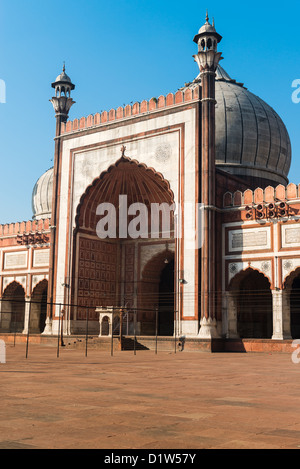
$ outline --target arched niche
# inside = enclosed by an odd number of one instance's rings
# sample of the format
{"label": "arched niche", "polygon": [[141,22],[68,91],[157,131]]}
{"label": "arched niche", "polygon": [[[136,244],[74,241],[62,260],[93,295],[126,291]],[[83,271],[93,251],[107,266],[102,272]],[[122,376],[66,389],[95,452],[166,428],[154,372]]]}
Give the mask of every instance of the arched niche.
{"label": "arched niche", "polygon": [[175,259],[174,252],[169,249],[165,249],[155,255],[148,261],[143,270],[141,277],[139,289],[139,299],[138,320],[140,324],[141,333],[153,335],[156,333],[156,307],[158,312],[157,323],[157,329],[158,335],[165,336],[172,336],[174,331],[176,296],[175,279],[176,275],[175,270]]}
{"label": "arched niche", "polygon": [[39,334],[44,332],[46,322],[47,306],[47,302],[48,282],[46,278],[36,285],[31,295],[30,325],[30,332],[34,334]]}
{"label": "arched niche", "polygon": [[22,333],[24,329],[25,311],[25,292],[23,286],[17,282],[13,280],[5,289],[2,296],[1,303],[1,311],[0,330],[3,332],[7,332]]}
{"label": "arched niche", "polygon": [[[99,307],[105,307],[112,306],[116,308],[124,306],[132,310],[140,307],[138,296],[140,277],[140,266],[144,255],[156,245],[158,250],[163,250],[167,242],[174,241],[174,213],[175,209],[174,196],[169,183],[161,174],[143,164],[123,156],[116,163],[112,165],[88,186],[79,203],[76,214],[76,227],[74,233],[74,252],[72,292],[72,303],[79,306],[73,309],[73,319],[78,321],[85,320],[87,307],[94,311]],[[106,230],[113,225],[116,231],[107,233],[99,232],[99,226],[106,217],[106,226],[102,225]],[[158,218],[154,218],[159,223],[153,223],[153,215],[159,207]],[[109,207],[107,211],[102,211],[98,208]],[[99,320],[95,314],[92,320]]]}
{"label": "arched niche", "polygon": [[290,318],[290,327],[291,337],[294,339],[300,339],[300,267],[298,267],[289,274],[286,278],[284,282],[284,291],[287,296],[287,307],[289,308]]}
{"label": "arched niche", "polygon": [[272,337],[273,327],[273,318],[272,293],[270,287],[270,280],[262,273],[250,267],[238,273],[231,281],[229,287],[229,291],[227,295],[228,307],[228,316],[229,332],[231,337],[268,339]]}

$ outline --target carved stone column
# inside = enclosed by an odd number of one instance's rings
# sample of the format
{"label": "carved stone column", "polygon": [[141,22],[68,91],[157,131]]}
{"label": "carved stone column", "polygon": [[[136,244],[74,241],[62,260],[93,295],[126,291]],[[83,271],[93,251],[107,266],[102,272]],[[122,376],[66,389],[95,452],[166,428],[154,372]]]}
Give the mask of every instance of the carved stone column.
{"label": "carved stone column", "polygon": [[227,321],[228,325],[227,334],[227,338],[239,338],[238,328],[237,313],[238,313],[237,306],[237,294],[233,292],[226,292],[227,308]]}
{"label": "carved stone column", "polygon": [[31,310],[30,298],[28,297],[26,298],[25,307],[24,324],[23,334],[27,334],[30,327],[30,308]]}
{"label": "carved stone column", "polygon": [[286,290],[272,290],[273,310],[273,332],[272,339],[277,340],[285,340],[292,339],[291,335],[290,316],[290,311],[289,292]]}

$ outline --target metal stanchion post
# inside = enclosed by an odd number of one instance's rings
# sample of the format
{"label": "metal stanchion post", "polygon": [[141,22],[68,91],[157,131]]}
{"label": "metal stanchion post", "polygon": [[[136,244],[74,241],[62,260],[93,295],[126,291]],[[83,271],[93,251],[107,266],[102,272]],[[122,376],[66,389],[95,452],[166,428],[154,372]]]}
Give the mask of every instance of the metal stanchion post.
{"label": "metal stanchion post", "polygon": [[60,331],[61,315],[61,303],[59,306],[59,318],[58,329],[58,333],[57,350],[57,358],[59,357],[59,353],[60,337]]}
{"label": "metal stanchion post", "polygon": [[137,312],[135,308],[134,315],[134,355],[136,355],[136,316]]}
{"label": "metal stanchion post", "polygon": [[120,333],[119,337],[120,345],[120,349],[122,352],[122,337],[123,315],[123,310],[121,307],[120,312],[120,329],[119,333]]}
{"label": "metal stanchion post", "polygon": [[12,314],[14,314],[14,348],[16,344],[16,324],[17,326],[16,319],[16,315],[17,315],[16,311]]}
{"label": "metal stanchion post", "polygon": [[30,300],[29,307],[28,322],[27,329],[27,333],[26,350],[26,360],[28,357],[28,353],[29,341],[30,327],[30,323],[31,307],[31,302]]}
{"label": "metal stanchion post", "polygon": [[63,309],[61,312],[61,339],[60,343],[62,347],[64,347],[63,334],[63,324],[65,311]]}
{"label": "metal stanchion post", "polygon": [[113,356],[113,340],[114,332],[113,328],[114,322],[114,308],[112,311],[111,326],[111,356]]}
{"label": "metal stanchion post", "polygon": [[156,323],[155,330],[155,354],[157,354],[157,347],[158,331],[158,307],[156,307],[155,312]]}
{"label": "metal stanchion post", "polygon": [[177,347],[177,335],[176,331],[177,327],[177,320],[176,313],[177,313],[175,309],[174,314],[174,337],[175,345],[174,343],[175,347],[175,353],[176,355]]}
{"label": "metal stanchion post", "polygon": [[88,329],[89,315],[89,311],[87,308],[87,312],[86,327],[86,340],[85,355],[87,358],[88,342]]}

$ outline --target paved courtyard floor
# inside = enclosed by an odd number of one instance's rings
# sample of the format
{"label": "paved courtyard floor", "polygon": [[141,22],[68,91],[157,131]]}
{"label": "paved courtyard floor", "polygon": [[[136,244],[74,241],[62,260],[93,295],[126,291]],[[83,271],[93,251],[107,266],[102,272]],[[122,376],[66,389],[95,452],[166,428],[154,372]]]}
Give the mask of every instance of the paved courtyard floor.
{"label": "paved courtyard floor", "polygon": [[300,364],[294,364],[289,354],[217,354],[186,352],[180,353],[155,353],[150,351],[126,352],[115,352],[112,358],[109,352],[90,350],[86,358],[83,350],[61,349],[58,359],[55,348],[30,345],[28,359],[25,358],[25,345],[7,346],[7,363],[0,366],[0,449],[7,449],[166,449],[211,449],[300,448]]}

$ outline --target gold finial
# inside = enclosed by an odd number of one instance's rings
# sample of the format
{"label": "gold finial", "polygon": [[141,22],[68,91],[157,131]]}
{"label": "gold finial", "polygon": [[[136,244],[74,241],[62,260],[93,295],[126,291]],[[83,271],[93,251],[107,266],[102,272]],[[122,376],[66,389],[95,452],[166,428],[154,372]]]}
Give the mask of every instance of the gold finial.
{"label": "gold finial", "polygon": [[63,63],[63,72],[65,72],[65,60]]}
{"label": "gold finial", "polygon": [[207,9],[206,11],[206,22],[208,23],[209,22],[208,11]]}

